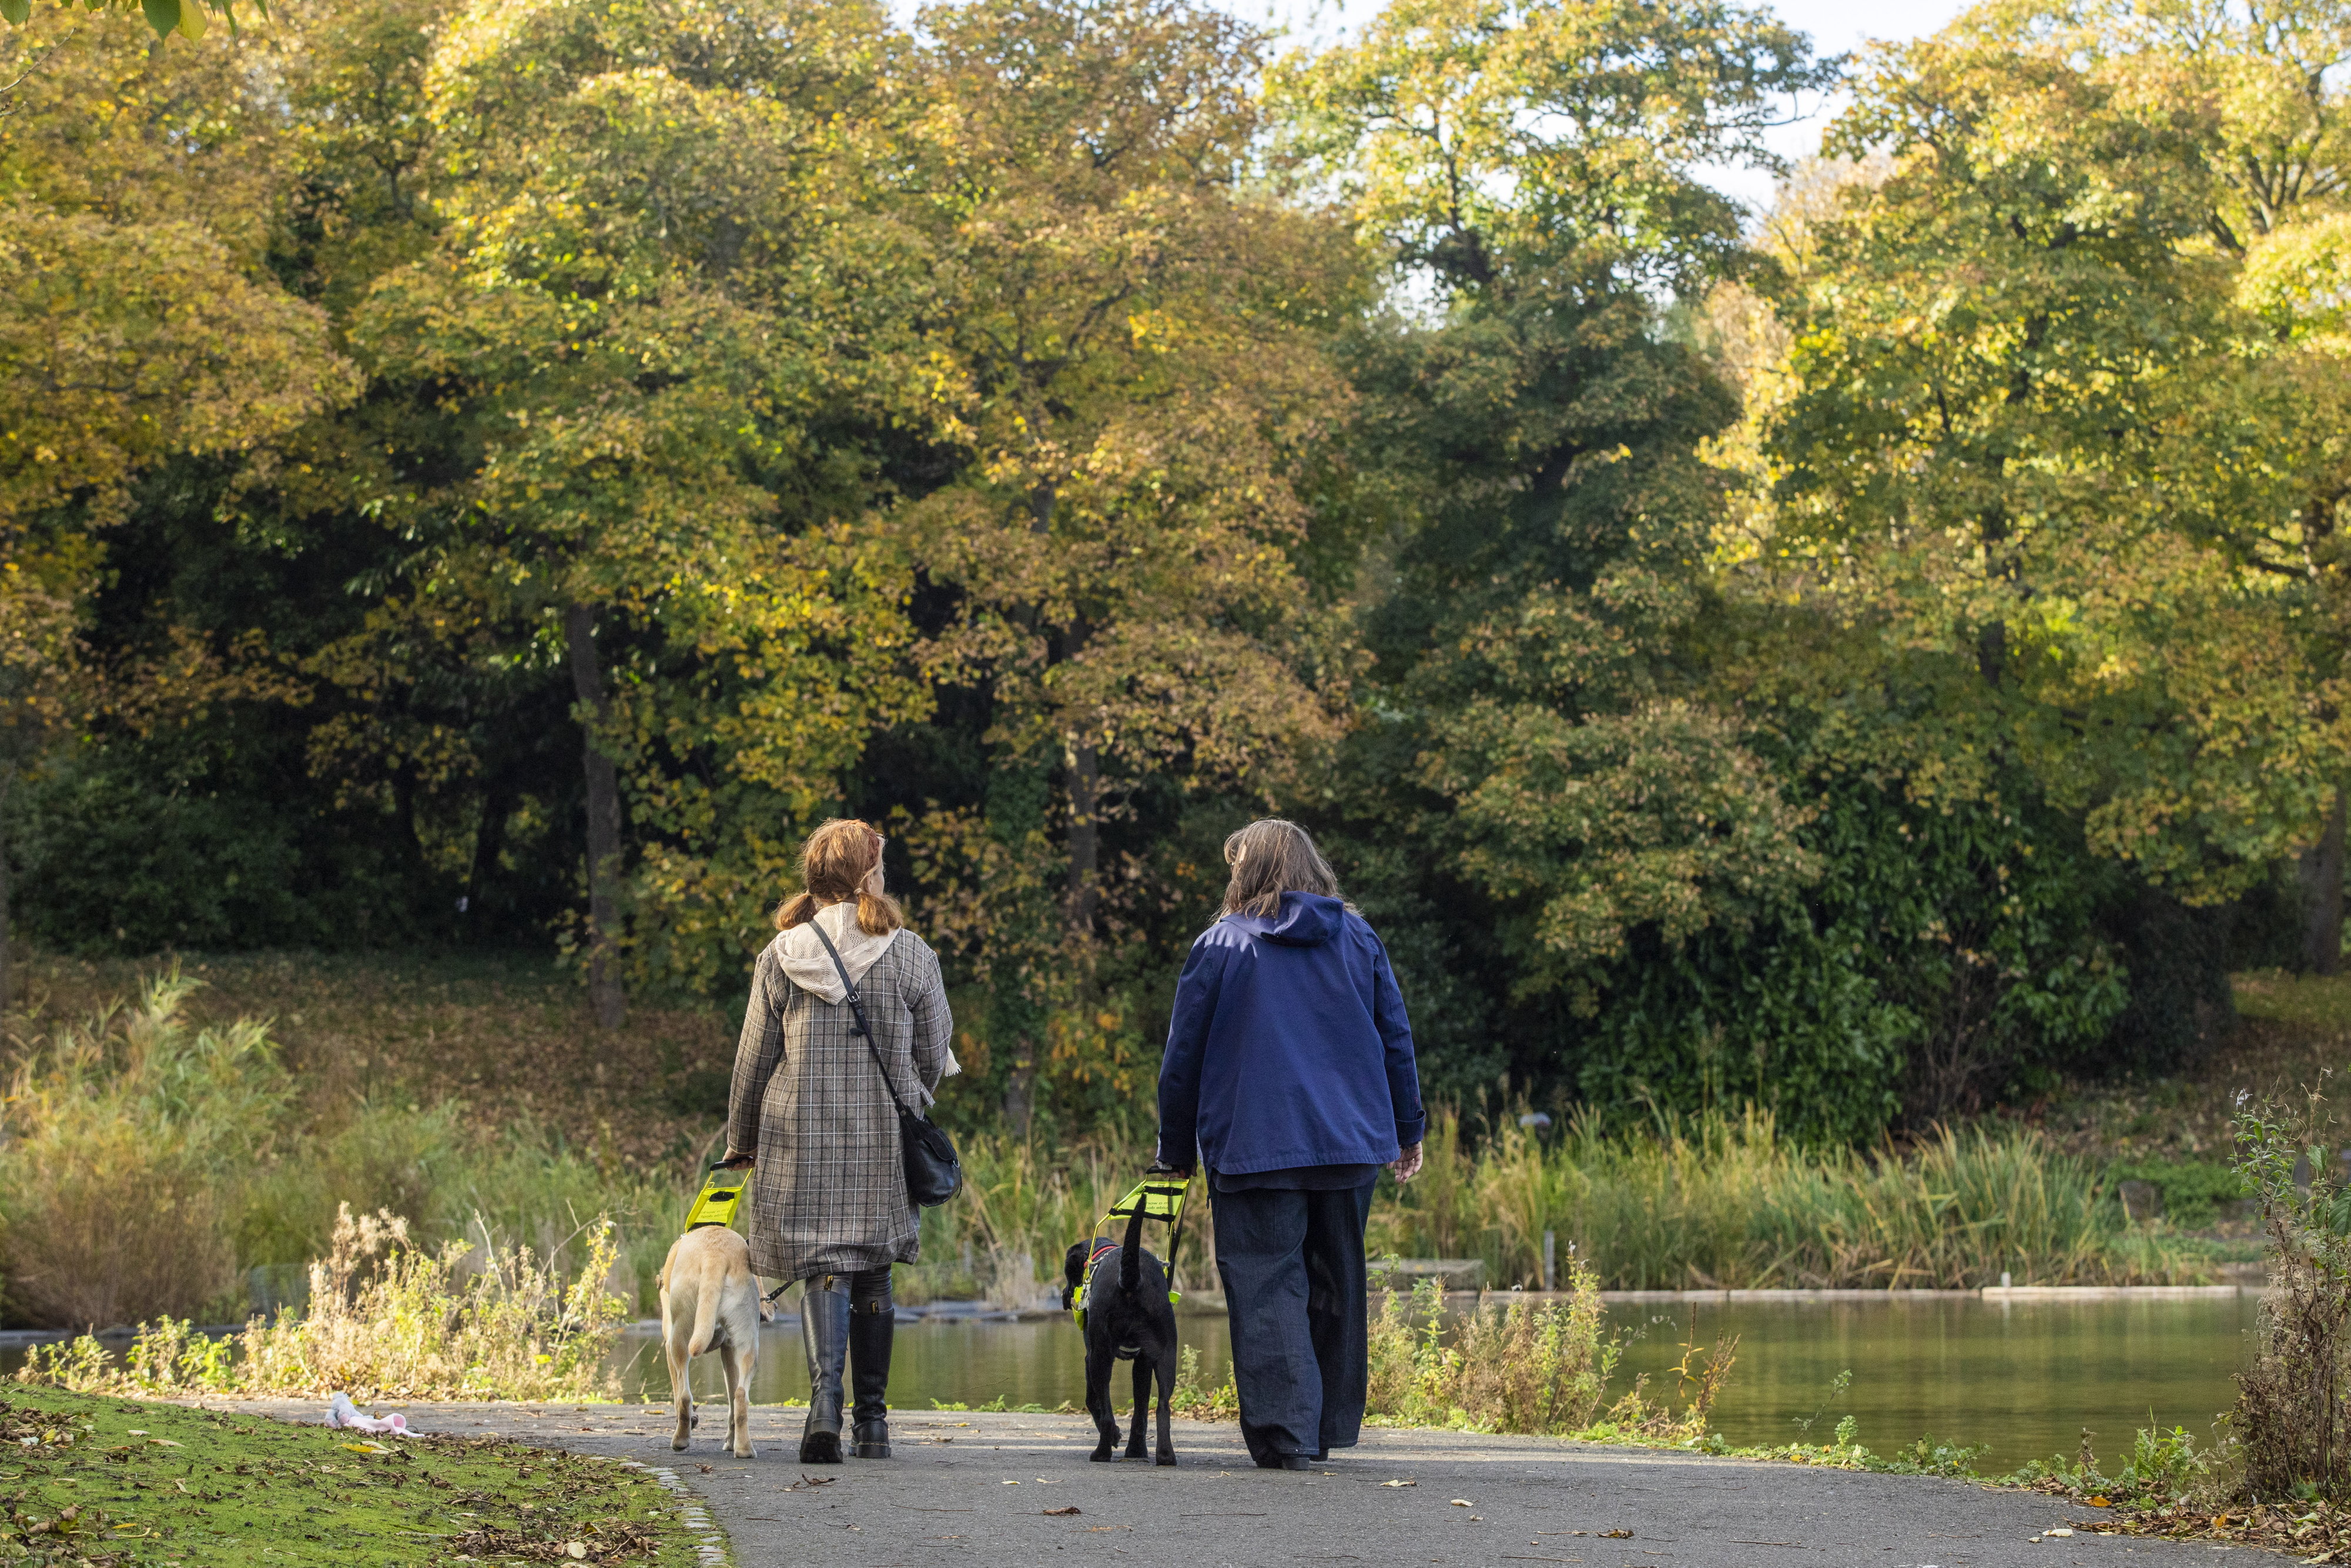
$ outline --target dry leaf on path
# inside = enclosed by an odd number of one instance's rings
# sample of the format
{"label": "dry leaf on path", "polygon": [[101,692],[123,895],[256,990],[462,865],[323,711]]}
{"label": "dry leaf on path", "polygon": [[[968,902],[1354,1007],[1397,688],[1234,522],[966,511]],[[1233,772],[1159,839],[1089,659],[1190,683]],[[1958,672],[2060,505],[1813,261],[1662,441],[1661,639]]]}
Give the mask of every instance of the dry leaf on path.
{"label": "dry leaf on path", "polygon": [[1081,1510],[1074,1505],[1046,1509],[1040,1511],[1047,1516],[1069,1516],[1081,1514]]}

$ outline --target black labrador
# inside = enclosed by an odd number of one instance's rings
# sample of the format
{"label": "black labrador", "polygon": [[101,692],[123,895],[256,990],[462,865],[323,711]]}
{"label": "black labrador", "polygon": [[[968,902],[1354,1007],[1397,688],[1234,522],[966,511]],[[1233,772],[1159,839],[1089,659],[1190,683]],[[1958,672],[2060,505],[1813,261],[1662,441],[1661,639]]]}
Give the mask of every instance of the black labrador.
{"label": "black labrador", "polygon": [[1171,1401],[1177,1360],[1177,1332],[1165,1265],[1140,1244],[1144,1218],[1139,1203],[1122,1246],[1101,1238],[1072,1244],[1065,1259],[1064,1310],[1070,1308],[1079,1289],[1084,1290],[1087,1406],[1102,1437],[1089,1458],[1096,1462],[1112,1461],[1120,1433],[1111,1394],[1112,1369],[1118,1359],[1134,1361],[1134,1427],[1125,1457],[1140,1458],[1144,1455],[1144,1422],[1155,1375],[1158,1393],[1156,1465],[1176,1464],[1170,1429]]}

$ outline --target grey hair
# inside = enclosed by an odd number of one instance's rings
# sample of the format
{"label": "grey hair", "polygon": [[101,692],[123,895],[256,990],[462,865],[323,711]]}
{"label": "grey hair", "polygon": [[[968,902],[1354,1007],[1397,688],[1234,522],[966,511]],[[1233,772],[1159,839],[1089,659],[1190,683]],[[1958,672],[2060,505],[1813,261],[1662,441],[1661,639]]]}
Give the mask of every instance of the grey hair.
{"label": "grey hair", "polygon": [[1224,858],[1232,870],[1223,904],[1224,913],[1269,916],[1278,915],[1283,892],[1298,892],[1343,899],[1337,877],[1306,830],[1285,819],[1270,818],[1256,821],[1228,835],[1223,848]]}

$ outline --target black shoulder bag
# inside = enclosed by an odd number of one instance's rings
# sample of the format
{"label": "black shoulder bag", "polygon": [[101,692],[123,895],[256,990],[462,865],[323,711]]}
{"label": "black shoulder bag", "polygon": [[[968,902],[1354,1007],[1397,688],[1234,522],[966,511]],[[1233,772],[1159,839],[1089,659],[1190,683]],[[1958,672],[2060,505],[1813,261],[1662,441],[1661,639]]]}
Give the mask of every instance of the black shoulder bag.
{"label": "black shoulder bag", "polygon": [[825,947],[841,978],[855,1023],[853,1031],[866,1041],[899,1117],[904,1171],[909,1194],[922,1207],[937,1207],[957,1195],[964,1182],[959,1159],[948,1135],[925,1116],[913,1110],[897,1095],[865,1017],[860,995],[832,942],[812,917],[807,924]]}

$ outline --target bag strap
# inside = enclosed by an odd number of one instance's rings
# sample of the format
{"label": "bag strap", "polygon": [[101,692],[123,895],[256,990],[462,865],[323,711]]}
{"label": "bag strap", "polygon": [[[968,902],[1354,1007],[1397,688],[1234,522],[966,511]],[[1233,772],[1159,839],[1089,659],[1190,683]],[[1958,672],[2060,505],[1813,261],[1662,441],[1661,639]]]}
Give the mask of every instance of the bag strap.
{"label": "bag strap", "polygon": [[822,930],[816,917],[811,915],[807,924],[828,952],[844,986],[845,998],[851,1007],[854,1019],[854,1032],[865,1040],[883,1082],[885,1090],[902,1116],[914,1116],[896,1092],[866,1019],[859,991],[850,977],[837,948]]}

